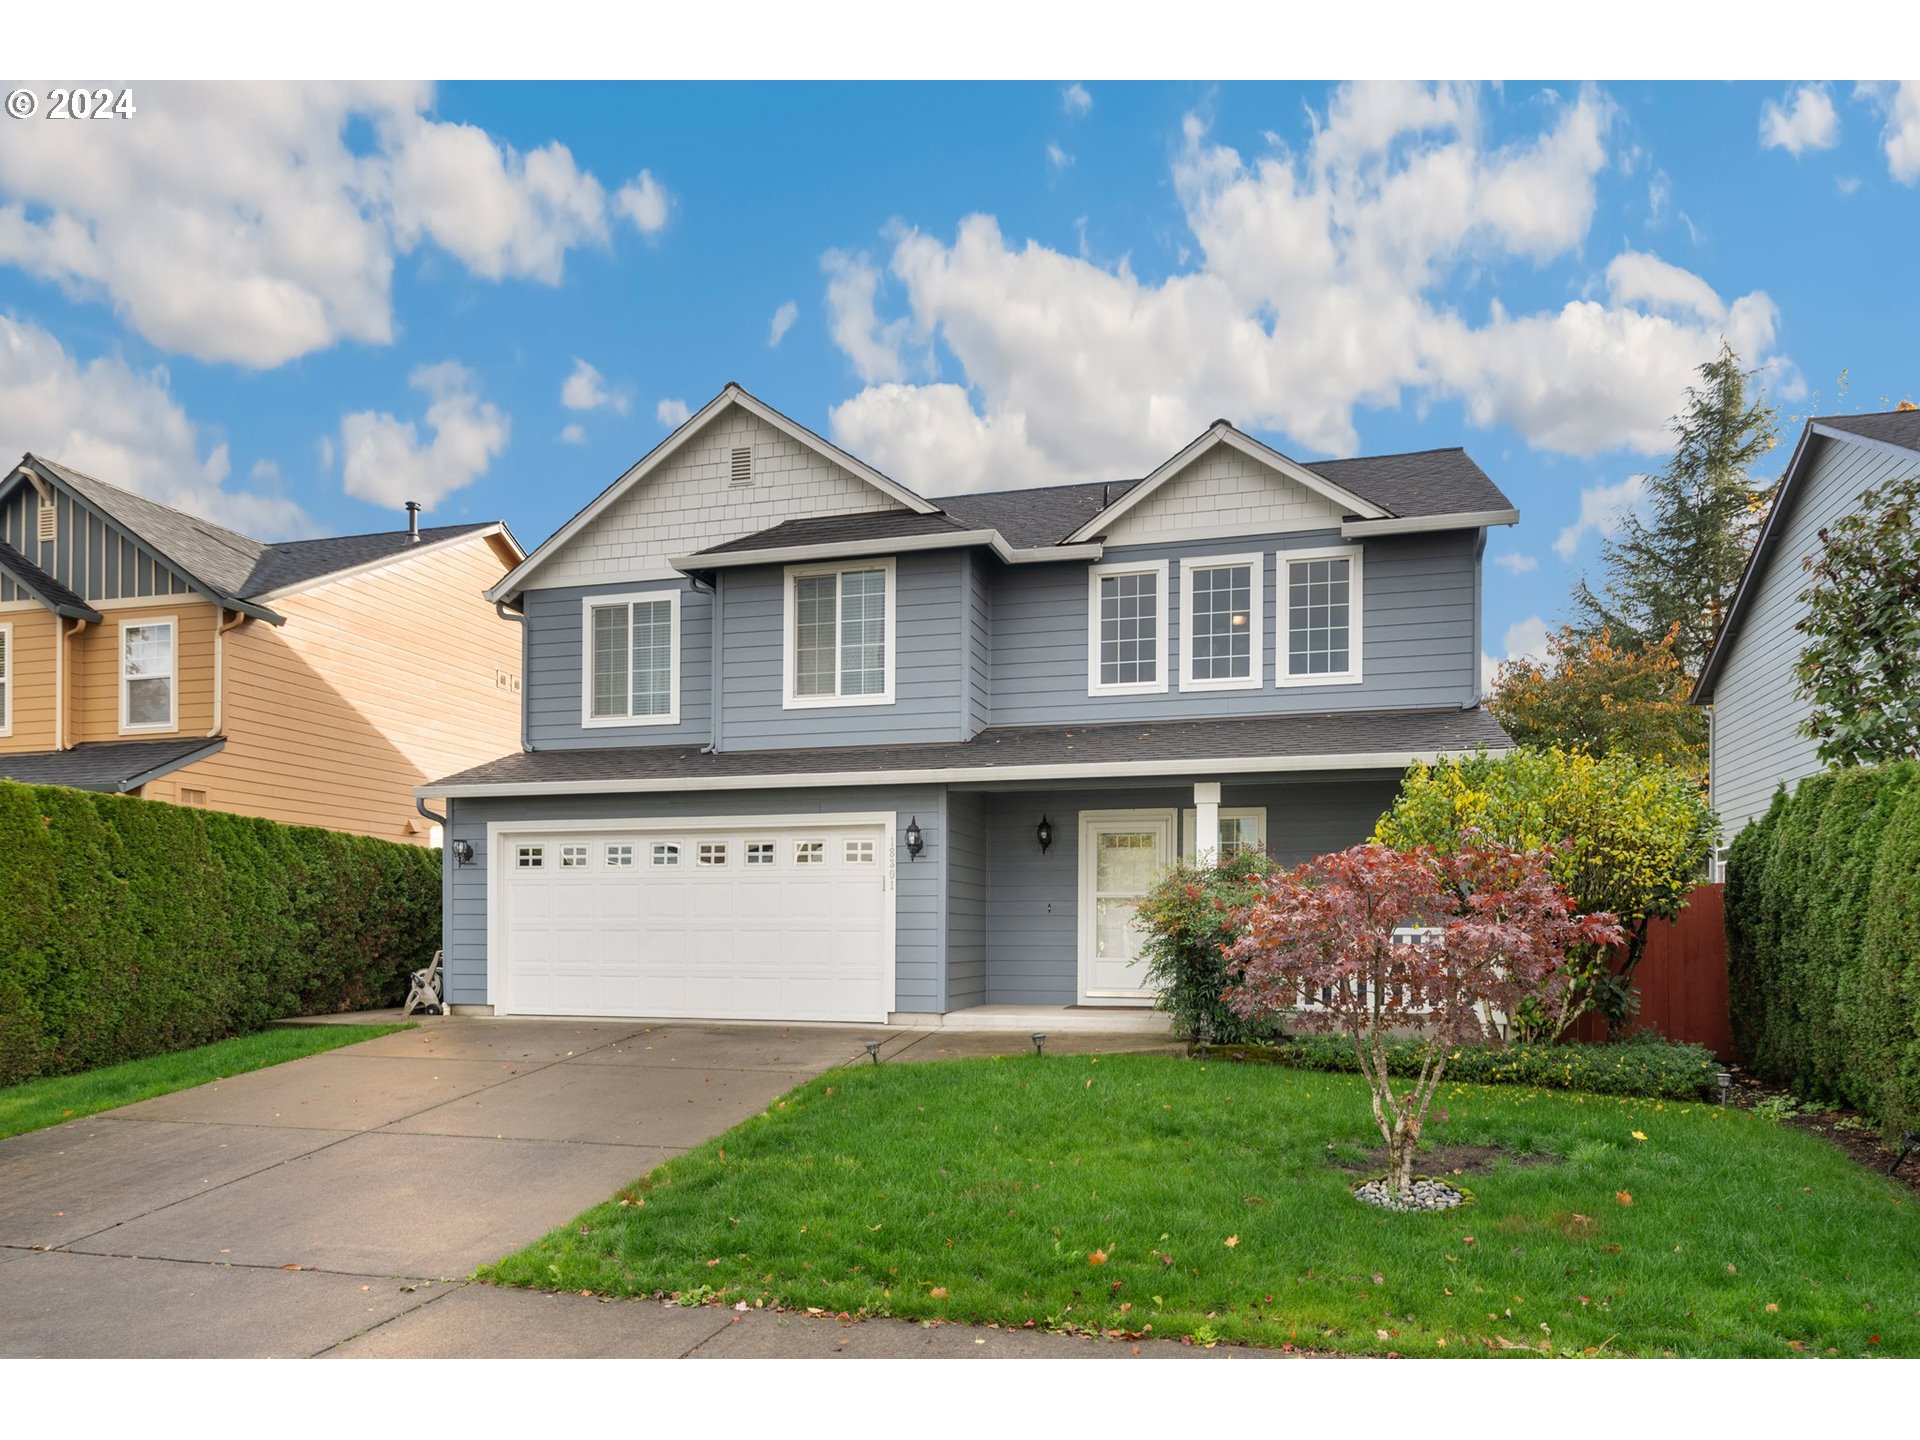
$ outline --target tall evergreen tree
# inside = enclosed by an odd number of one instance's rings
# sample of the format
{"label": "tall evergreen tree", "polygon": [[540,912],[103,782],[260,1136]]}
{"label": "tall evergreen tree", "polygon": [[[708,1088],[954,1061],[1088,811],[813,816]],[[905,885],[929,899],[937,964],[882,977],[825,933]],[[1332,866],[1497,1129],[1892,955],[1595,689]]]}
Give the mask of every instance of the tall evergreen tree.
{"label": "tall evergreen tree", "polygon": [[1610,632],[1614,643],[1637,647],[1657,644],[1671,633],[1674,654],[1686,676],[1697,675],[1743,570],[1772,483],[1754,480],[1750,467],[1777,444],[1775,412],[1762,391],[1748,398],[1756,372],[1747,372],[1724,340],[1718,356],[1700,367],[1702,384],[1688,388],[1685,409],[1671,422],[1676,441],[1672,458],[1646,485],[1646,519],[1630,513],[1601,547],[1605,578],[1598,593],[1582,578],[1574,592],[1575,629],[1585,637]]}

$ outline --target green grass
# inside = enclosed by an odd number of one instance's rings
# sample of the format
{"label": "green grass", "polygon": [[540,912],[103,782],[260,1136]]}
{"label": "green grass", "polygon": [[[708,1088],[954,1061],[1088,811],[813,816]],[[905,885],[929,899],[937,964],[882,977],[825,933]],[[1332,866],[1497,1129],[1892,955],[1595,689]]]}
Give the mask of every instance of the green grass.
{"label": "green grass", "polygon": [[1491,1353],[1920,1356],[1920,1207],[1908,1192],[1815,1138],[1712,1104],[1572,1094],[1514,1087],[1443,1086],[1448,1120],[1428,1126],[1437,1145],[1503,1147],[1491,1170],[1462,1178],[1475,1199],[1456,1212],[1399,1216],[1364,1207],[1346,1194],[1372,1145],[1366,1090],[1357,1077],[1146,1056],[1001,1059],[837,1069],[479,1275],[497,1283],[622,1295],[676,1292],[682,1299],[1145,1334],[1326,1350],[1440,1356]]}
{"label": "green grass", "polygon": [[165,1055],[123,1063],[71,1075],[44,1078],[0,1089],[0,1139],[127,1105],[145,1099],[352,1044],[414,1027],[409,1024],[284,1026]]}

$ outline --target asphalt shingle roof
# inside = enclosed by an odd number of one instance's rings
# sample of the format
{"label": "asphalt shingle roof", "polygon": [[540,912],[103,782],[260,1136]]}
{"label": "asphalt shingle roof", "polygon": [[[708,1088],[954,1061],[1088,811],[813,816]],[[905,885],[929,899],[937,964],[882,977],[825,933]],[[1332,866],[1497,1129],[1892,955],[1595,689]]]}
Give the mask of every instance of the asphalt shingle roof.
{"label": "asphalt shingle roof", "polygon": [[89,603],[4,540],[0,540],[0,564],[50,604],[96,619],[98,614]]}
{"label": "asphalt shingle roof", "polygon": [[1036,548],[1054,545],[1064,540],[1139,483],[1136,479],[938,497],[935,502],[948,512],[971,525],[995,529],[1015,548]]}
{"label": "asphalt shingle roof", "polygon": [[696,555],[720,555],[736,552],[881,539],[894,539],[963,532],[967,527],[949,515],[940,513],[926,514],[903,510],[795,518],[700,551]]}
{"label": "asphalt shingle roof", "polygon": [[[415,545],[404,529],[367,534],[284,542],[271,545],[239,594],[246,599],[314,581],[326,576],[404,554]],[[418,544],[427,545],[492,528],[490,521],[420,529]]]}
{"label": "asphalt shingle roof", "polygon": [[1080,765],[1159,760],[1194,761],[1448,751],[1508,748],[1512,743],[1488,711],[1447,708],[1083,726],[989,728],[967,742],[876,747],[745,750],[706,754],[698,747],[660,746],[550,750],[514,753],[436,782],[450,788],[466,786],[676,780],[691,783],[735,779],[748,786],[755,780],[798,775],[832,777],[842,783],[885,783],[900,772],[998,767]]}
{"label": "asphalt shingle roof", "polygon": [[1905,410],[1870,414],[1814,417],[1810,423],[1848,432],[1865,438],[1920,451],[1920,410]]}
{"label": "asphalt shingle roof", "polygon": [[64,751],[0,755],[0,777],[27,784],[52,785],[109,793],[123,793],[150,779],[223,749],[225,737],[196,736],[153,740],[84,743]]}

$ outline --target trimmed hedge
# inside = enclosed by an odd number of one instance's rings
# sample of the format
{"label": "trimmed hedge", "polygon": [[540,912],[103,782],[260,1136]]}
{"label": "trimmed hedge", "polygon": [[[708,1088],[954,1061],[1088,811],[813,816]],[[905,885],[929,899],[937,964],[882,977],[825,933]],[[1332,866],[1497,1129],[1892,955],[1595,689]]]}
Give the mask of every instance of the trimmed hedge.
{"label": "trimmed hedge", "polygon": [[[1482,1084],[1511,1084],[1605,1094],[1688,1100],[1716,1097],[1718,1064],[1706,1048],[1637,1035],[1610,1044],[1463,1045],[1450,1050],[1443,1081]],[[1222,1053],[1231,1058],[1313,1070],[1358,1073],[1360,1067],[1350,1039],[1339,1034],[1296,1035],[1275,1046],[1225,1047]],[[1418,1037],[1393,1037],[1387,1041],[1389,1073],[1398,1076],[1417,1076],[1426,1042]]]}
{"label": "trimmed hedge", "polygon": [[1728,855],[1726,900],[1731,1008],[1735,1042],[1742,1060],[1754,1073],[1806,1096],[1853,1106],[1891,1132],[1920,1124],[1920,764],[1904,762],[1883,766],[1850,768],[1807,777],[1791,795],[1777,792],[1769,811],[1736,836]]}
{"label": "trimmed hedge", "polygon": [[0,1086],[169,1052],[260,1029],[282,1016],[374,1008],[402,1000],[408,971],[424,964],[441,942],[439,850],[118,796],[0,781],[0,1055]]}

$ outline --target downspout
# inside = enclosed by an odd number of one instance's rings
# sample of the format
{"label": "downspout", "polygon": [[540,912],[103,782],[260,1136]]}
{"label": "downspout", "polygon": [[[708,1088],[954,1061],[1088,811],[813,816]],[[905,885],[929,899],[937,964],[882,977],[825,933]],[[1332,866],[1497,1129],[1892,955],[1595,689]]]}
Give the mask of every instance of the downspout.
{"label": "downspout", "polygon": [[65,687],[65,659],[69,640],[82,632],[90,622],[83,618],[75,617],[72,631],[67,630],[64,620],[56,615],[55,716],[54,750],[61,751],[67,750],[66,735],[67,721]]}
{"label": "downspout", "polygon": [[526,621],[524,611],[517,614],[507,610],[505,600],[495,601],[496,613],[504,620],[517,624],[521,627],[521,654],[522,700],[520,704],[520,737],[523,752],[531,752],[534,748],[529,739],[528,707],[530,692],[528,685]]}
{"label": "downspout", "polygon": [[221,733],[223,724],[223,675],[224,635],[244,622],[248,618],[243,612],[233,611],[231,619],[226,619],[227,613],[223,607],[220,613],[222,617],[216,628],[215,641],[213,688],[213,721],[207,736],[217,736]]}
{"label": "downspout", "polygon": [[703,591],[711,596],[709,637],[710,659],[710,741],[702,747],[700,753],[720,754],[722,735],[721,687],[721,663],[723,651],[723,614],[721,594],[721,573],[717,571],[705,583],[696,575],[688,574],[689,583],[696,592]]}
{"label": "downspout", "polygon": [[442,826],[444,832],[449,823],[448,818],[427,808],[426,799],[416,797],[416,808],[419,814],[426,818],[431,822]]}

